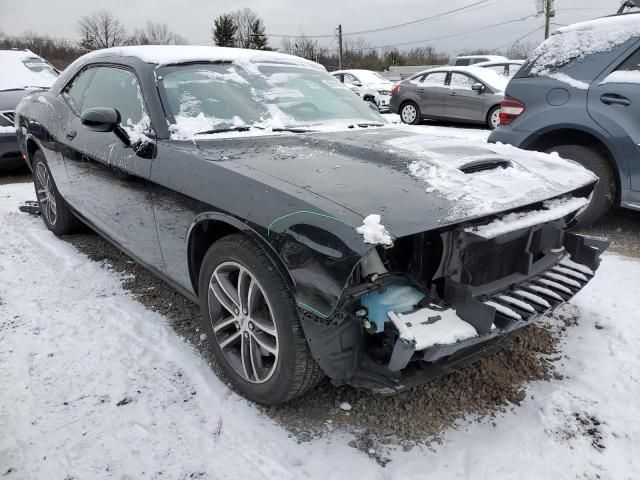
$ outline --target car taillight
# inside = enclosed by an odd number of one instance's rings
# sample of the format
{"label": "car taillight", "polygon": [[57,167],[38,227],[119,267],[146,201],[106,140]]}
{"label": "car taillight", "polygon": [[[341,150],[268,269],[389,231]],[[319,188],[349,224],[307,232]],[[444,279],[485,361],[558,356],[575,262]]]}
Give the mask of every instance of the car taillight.
{"label": "car taillight", "polygon": [[400,83],[396,83],[391,87],[390,92],[392,95],[398,92],[400,88]]}
{"label": "car taillight", "polygon": [[501,108],[499,116],[501,125],[506,125],[511,123],[519,116],[525,111],[526,106],[521,102],[513,98],[509,97],[505,97],[501,103]]}

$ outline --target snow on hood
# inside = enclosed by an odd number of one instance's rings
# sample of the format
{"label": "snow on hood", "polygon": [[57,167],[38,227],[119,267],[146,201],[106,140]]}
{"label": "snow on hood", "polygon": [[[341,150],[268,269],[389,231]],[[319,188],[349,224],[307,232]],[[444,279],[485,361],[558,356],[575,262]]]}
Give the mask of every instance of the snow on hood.
{"label": "snow on hood", "polygon": [[138,58],[144,62],[156,64],[160,66],[181,63],[204,61],[227,61],[237,63],[250,63],[254,62],[269,63],[269,62],[294,64],[326,71],[322,65],[300,57],[275,52],[249,49],[205,46],[175,45],[169,46],[161,45],[147,45],[143,46],[133,46],[115,47],[93,51],[78,59],[83,60],[103,56],[128,56]]}
{"label": "snow on hood", "polygon": [[640,14],[630,14],[602,18],[574,24],[557,30],[555,34],[535,49],[531,54],[528,61],[530,73],[537,76],[547,75],[555,71],[560,67],[574,61],[578,61],[592,54],[611,50],[625,42],[631,38],[640,36]]}
{"label": "snow on hood", "polygon": [[[413,161],[408,166],[410,173],[415,177],[423,181],[427,192],[439,194],[451,202],[455,206],[448,212],[447,217],[472,216],[476,217],[506,210],[518,204],[529,203],[541,198],[550,198],[557,195],[559,191],[570,191],[598,180],[595,175],[578,164],[570,160],[561,159],[556,153],[550,154],[522,150],[511,146],[500,144],[487,144],[478,149],[477,154],[468,154],[474,147],[467,147],[468,151],[466,155],[460,155],[460,142],[456,140],[413,135],[386,141],[389,146],[408,150],[424,158]],[[491,162],[498,160],[509,162],[506,168],[499,167],[467,174],[459,169],[473,162]]]}
{"label": "snow on hood", "polygon": [[24,51],[0,50],[0,91],[12,89],[21,89],[27,87],[41,87],[48,88],[56,81],[57,76],[52,68],[40,57],[30,52]]}

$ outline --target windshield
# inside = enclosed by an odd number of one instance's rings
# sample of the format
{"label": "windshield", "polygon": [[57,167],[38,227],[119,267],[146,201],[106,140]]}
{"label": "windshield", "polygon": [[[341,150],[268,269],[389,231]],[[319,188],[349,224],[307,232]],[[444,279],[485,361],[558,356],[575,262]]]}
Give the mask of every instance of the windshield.
{"label": "windshield", "polygon": [[371,71],[360,71],[356,73],[364,83],[391,83],[390,81],[378,73]]}
{"label": "windshield", "polygon": [[172,138],[186,139],[198,134],[232,130],[265,129],[303,129],[316,130],[365,124],[369,125],[386,124],[385,120],[328,73],[306,67],[277,64],[240,64],[225,63],[194,64],[161,68],[159,72],[170,117]]}
{"label": "windshield", "polygon": [[0,51],[0,91],[5,90],[9,90],[22,89],[32,87],[39,87],[48,88],[56,81],[58,74],[46,61],[39,57],[20,51]]}

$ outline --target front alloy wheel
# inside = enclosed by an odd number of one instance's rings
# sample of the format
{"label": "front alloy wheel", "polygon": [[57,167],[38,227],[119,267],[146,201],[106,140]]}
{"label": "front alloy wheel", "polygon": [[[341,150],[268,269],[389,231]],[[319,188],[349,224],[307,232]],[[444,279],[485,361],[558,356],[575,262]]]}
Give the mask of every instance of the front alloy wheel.
{"label": "front alloy wheel", "polygon": [[215,339],[229,364],[245,380],[252,383],[262,383],[270,379],[277,367],[279,347],[277,327],[273,319],[273,312],[268,298],[258,280],[243,266],[234,262],[226,262],[219,265],[214,271],[209,284],[209,312]]}

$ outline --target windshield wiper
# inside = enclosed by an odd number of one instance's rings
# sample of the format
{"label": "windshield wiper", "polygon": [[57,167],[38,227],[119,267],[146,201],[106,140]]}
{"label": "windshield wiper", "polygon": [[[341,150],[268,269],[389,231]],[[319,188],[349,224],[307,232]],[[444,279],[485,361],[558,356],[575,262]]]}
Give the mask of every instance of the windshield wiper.
{"label": "windshield wiper", "polygon": [[[212,134],[230,132],[239,132],[248,131],[253,127],[247,126],[236,126],[232,127],[228,127],[208,130],[195,133],[195,135],[208,134]],[[259,128],[258,126],[254,128]]]}
{"label": "windshield wiper", "polygon": [[348,128],[352,129],[356,127],[356,126],[361,128],[374,127],[382,127],[386,125],[384,123],[376,122],[363,122],[361,123],[360,123],[348,125]]}

